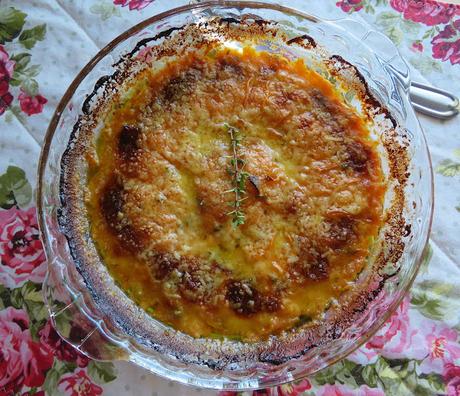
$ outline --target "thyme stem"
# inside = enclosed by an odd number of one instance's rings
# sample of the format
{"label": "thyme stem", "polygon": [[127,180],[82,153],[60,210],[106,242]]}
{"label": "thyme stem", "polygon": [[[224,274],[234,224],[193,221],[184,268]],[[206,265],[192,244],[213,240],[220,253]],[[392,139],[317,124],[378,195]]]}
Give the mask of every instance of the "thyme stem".
{"label": "thyme stem", "polygon": [[231,147],[232,153],[230,163],[229,172],[232,177],[232,182],[233,188],[228,191],[234,194],[234,200],[230,204],[234,209],[226,215],[232,215],[232,224],[236,227],[245,223],[245,215],[241,208],[242,206],[242,202],[248,197],[244,197],[246,190],[246,181],[249,176],[247,172],[244,172],[245,161],[239,157],[239,149],[241,145],[241,139],[238,129],[227,124],[224,124],[227,129],[231,142]]}

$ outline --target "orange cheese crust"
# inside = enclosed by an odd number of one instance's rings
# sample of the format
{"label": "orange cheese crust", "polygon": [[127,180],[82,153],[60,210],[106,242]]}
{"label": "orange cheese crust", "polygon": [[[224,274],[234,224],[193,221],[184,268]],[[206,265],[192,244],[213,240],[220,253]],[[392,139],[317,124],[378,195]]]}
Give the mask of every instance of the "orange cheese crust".
{"label": "orange cheese crust", "polygon": [[[104,261],[113,277],[132,299],[155,318],[195,337],[225,337],[255,342],[311,321],[320,320],[326,308],[354,286],[354,281],[363,268],[382,222],[382,211],[385,186],[376,147],[363,120],[344,104],[332,84],[299,61],[291,62],[281,57],[245,48],[240,52],[232,50],[196,51],[169,63],[159,71],[148,69],[139,73],[124,97],[115,100],[106,115],[99,140],[89,162],[89,190],[87,204],[93,238]],[[232,149],[226,123],[238,130],[242,140],[238,151],[249,176],[245,183],[244,224],[234,227],[230,214],[232,177],[229,167]]]}

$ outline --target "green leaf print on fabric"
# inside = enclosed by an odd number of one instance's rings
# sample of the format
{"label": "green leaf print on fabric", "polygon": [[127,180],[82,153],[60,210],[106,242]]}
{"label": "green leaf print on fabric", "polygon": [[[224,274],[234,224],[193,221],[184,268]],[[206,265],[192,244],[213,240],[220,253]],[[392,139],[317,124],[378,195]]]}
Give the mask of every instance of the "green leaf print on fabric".
{"label": "green leaf print on fabric", "polygon": [[403,32],[400,26],[400,23],[402,19],[399,15],[393,12],[382,12],[377,16],[376,20],[376,24],[381,27],[391,40],[397,45],[401,44],[403,37]]}
{"label": "green leaf print on fabric", "polygon": [[419,54],[413,57],[409,58],[409,62],[424,75],[428,75],[434,72],[442,72],[442,68],[441,64],[437,61],[428,56]]}
{"label": "green leaf print on fabric", "polygon": [[44,96],[40,95],[38,82],[34,79],[39,73],[42,68],[38,65],[30,65],[31,55],[22,51],[32,49],[37,43],[45,39],[46,31],[46,24],[37,25],[24,29],[27,23],[27,14],[13,7],[4,7],[0,6],[0,79],[2,83],[0,99],[0,116],[5,115],[5,119],[9,124],[16,116],[22,124],[27,124],[27,120],[23,115],[31,116],[42,112],[47,100]]}
{"label": "green leaf print on fabric", "polygon": [[0,175],[0,207],[4,209],[9,209],[15,206],[23,208],[27,206],[30,202],[32,197],[32,188],[26,177],[25,172],[21,169],[15,166],[9,166],[4,174]]}
{"label": "green leaf print on fabric", "polygon": [[342,384],[348,385],[354,388],[357,388],[363,384],[367,384],[362,374],[363,368],[367,366],[362,366],[351,361],[346,359],[337,363],[331,367],[323,370],[314,376],[314,381],[319,385],[323,385],[327,384],[332,385],[338,382]]}
{"label": "green leaf print on fabric", "polygon": [[423,315],[429,318],[436,320],[441,320],[444,316],[442,309],[442,304],[440,300],[436,299],[431,299],[426,293],[417,291],[414,290],[412,293],[411,304],[417,308]]}
{"label": "green leaf print on fabric", "polygon": [[389,395],[430,395],[444,392],[444,384],[441,375],[433,373],[417,375],[417,369],[421,362],[413,359],[390,359],[379,356],[375,363],[364,365],[345,360],[336,364],[330,368],[321,371],[314,376],[313,383],[317,386],[339,384],[348,386],[356,390],[363,385],[367,385],[370,388],[381,388]]}
{"label": "green leaf print on fabric", "polygon": [[391,11],[382,12],[376,16],[376,24],[382,28],[384,32],[396,45],[400,45],[402,41],[405,36],[410,36],[415,37],[418,33],[420,29],[420,25],[416,23],[402,18],[401,15]]}
{"label": "green leaf print on fabric", "polygon": [[12,7],[6,7],[4,8],[0,8],[0,44],[3,44],[7,42],[10,42],[19,35],[23,27],[25,22],[26,14]]}
{"label": "green leaf print on fabric", "polygon": [[459,161],[455,161],[451,159],[445,159],[439,163],[435,170],[436,170],[436,172],[444,176],[449,177],[453,177],[459,175],[460,175],[460,149],[459,150],[458,148],[453,150],[453,154]]}
{"label": "green leaf print on fabric", "polygon": [[428,269],[428,267],[433,255],[433,249],[429,241],[425,248],[422,257],[422,262],[420,266],[420,273],[426,273]]}
{"label": "green leaf print on fabric", "polygon": [[455,316],[460,310],[460,291],[453,284],[432,280],[426,280],[413,285],[411,304],[422,314],[430,319],[439,320],[445,319],[449,317],[457,317]]}
{"label": "green leaf print on fabric", "polygon": [[94,14],[99,15],[104,22],[106,20],[113,16],[121,16],[120,10],[113,3],[105,2],[102,1],[92,5],[90,8],[90,12]]}
{"label": "green leaf print on fabric", "polygon": [[39,339],[38,332],[44,325],[48,317],[48,312],[43,301],[42,289],[41,284],[39,284],[28,281],[21,288],[13,289],[10,293],[8,305],[10,305],[17,309],[25,309],[30,319],[31,319],[30,332],[33,339],[37,341]]}
{"label": "green leaf print on fabric", "polygon": [[457,162],[450,159],[446,159],[442,161],[441,161],[437,167],[436,168],[436,172],[444,176],[451,177],[458,175],[460,175],[460,162]]}
{"label": "green leaf print on fabric", "polygon": [[27,49],[32,49],[38,41],[42,41],[44,39],[46,32],[46,24],[42,24],[30,29],[24,30],[19,37],[19,42]]}
{"label": "green leaf print on fabric", "polygon": [[94,361],[90,361],[87,369],[88,373],[94,381],[94,382],[98,384],[102,384],[110,382],[116,379],[116,372],[114,367],[112,363]]}
{"label": "green leaf print on fabric", "polygon": [[65,373],[72,372],[76,369],[77,365],[74,363],[67,362],[63,362],[55,359],[53,366],[47,373],[44,384],[43,383],[43,388],[46,392],[46,396],[62,396],[62,393],[58,389],[58,385],[61,378]]}

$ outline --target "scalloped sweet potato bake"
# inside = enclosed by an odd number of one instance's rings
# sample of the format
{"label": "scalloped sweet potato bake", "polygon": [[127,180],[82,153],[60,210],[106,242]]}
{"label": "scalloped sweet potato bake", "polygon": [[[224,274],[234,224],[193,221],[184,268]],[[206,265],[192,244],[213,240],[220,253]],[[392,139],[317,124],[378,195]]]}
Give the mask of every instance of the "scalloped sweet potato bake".
{"label": "scalloped sweet potato bake", "polygon": [[195,337],[223,337],[257,341],[321,318],[326,308],[337,303],[338,296],[354,287],[354,281],[366,264],[372,242],[382,224],[382,209],[385,187],[379,158],[364,122],[343,100],[331,83],[299,61],[292,62],[278,56],[245,48],[241,51],[225,50],[190,53],[159,70],[147,69],[135,77],[126,96],[117,98],[105,118],[99,140],[90,157],[88,207],[93,238],[104,261],[115,280],[135,302],[155,318]]}

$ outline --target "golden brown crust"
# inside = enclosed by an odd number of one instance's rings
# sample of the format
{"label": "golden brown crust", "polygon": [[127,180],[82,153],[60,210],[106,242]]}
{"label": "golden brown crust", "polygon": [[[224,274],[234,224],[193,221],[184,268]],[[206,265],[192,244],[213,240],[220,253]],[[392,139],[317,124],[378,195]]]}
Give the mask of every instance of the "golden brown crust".
{"label": "golden brown crust", "polygon": [[[130,89],[136,91],[136,97],[114,104],[99,138],[105,143],[96,150],[97,161],[89,169],[89,212],[93,227],[93,235],[113,276],[144,308],[153,307],[154,316],[196,336],[217,333],[228,336],[231,319],[238,324],[239,337],[253,340],[291,328],[301,315],[317,319],[332,300],[347,290],[363,267],[370,246],[369,237],[376,236],[381,223],[383,192],[380,164],[363,122],[344,105],[326,80],[300,63],[289,62],[279,57],[246,49],[241,53],[229,50],[219,51],[211,46],[208,51],[192,53],[178,61],[170,62],[159,72],[144,71]],[[225,126],[228,120],[241,136],[237,153],[247,175],[242,187],[245,195],[241,208],[245,223],[235,228],[229,215],[232,184],[231,171],[232,141]],[[130,263],[134,260],[146,269],[132,275]],[[303,289],[316,298],[315,304],[306,304]],[[258,330],[252,319],[256,314],[264,330]],[[119,255],[118,243],[131,252]],[[268,311],[276,316],[264,317]]]}
{"label": "golden brown crust", "polygon": [[[356,139],[338,142],[337,147],[331,150],[330,144],[318,131],[326,122],[330,136],[342,139],[347,130],[347,123],[351,121],[346,113],[338,117],[340,105],[340,101],[329,101],[317,92],[307,98],[303,92],[285,92],[281,89],[275,89],[276,94],[267,100],[264,99],[264,90],[255,89],[251,97],[242,98],[243,107],[255,100],[264,104],[261,108],[263,115],[272,126],[267,128],[276,141],[280,128],[297,129],[297,134],[287,136],[293,144],[302,149],[315,145],[319,148],[309,159],[310,170],[313,165],[319,177],[305,168],[308,183],[299,182],[299,188],[292,188],[289,182],[289,171],[284,164],[277,164],[273,157],[278,148],[248,139],[245,154],[257,159],[250,170],[253,180],[248,186],[249,196],[248,203],[251,207],[247,214],[248,224],[260,222],[264,233],[269,236],[272,231],[264,207],[269,204],[277,216],[308,217],[314,215],[305,203],[305,193],[307,188],[312,186],[323,194],[328,194],[328,189],[323,186],[324,173],[333,172],[323,159],[332,154],[340,160],[341,168],[335,175],[346,174],[346,179],[353,178],[379,177],[373,172],[375,158],[361,141],[355,146]],[[174,146],[174,142],[166,143],[161,153],[153,153],[151,149],[164,142],[164,136],[160,133],[156,142],[148,139],[142,134],[141,139],[146,139],[138,147],[138,139],[134,145],[128,145],[130,154],[120,154],[120,157],[131,158],[131,160],[118,162],[120,173],[146,181],[173,165],[176,169],[181,163],[192,167],[193,162],[188,161],[190,152],[185,149],[183,158],[171,155],[169,150]],[[319,262],[304,273],[308,279],[317,272],[316,278],[323,278],[330,261],[336,259],[334,250],[343,250],[342,241],[347,236],[359,235],[363,232],[347,222],[325,222],[324,226],[319,234],[314,222],[301,220],[299,225],[307,235],[314,234],[316,239],[325,243],[327,254],[323,251],[317,252],[318,246],[308,247],[298,238],[293,239],[299,250],[304,246],[305,255],[312,254],[315,259],[309,258],[310,263]],[[225,199],[212,193],[228,186],[222,173],[214,178],[207,177],[210,171],[215,168],[219,161],[219,156],[212,156],[201,164],[202,180],[196,183],[196,196],[194,209],[200,211],[206,233],[216,229],[227,217],[224,209]],[[202,72],[202,65],[198,65],[189,76],[179,83],[174,83],[160,93],[154,100],[163,108],[174,109],[173,102],[178,103],[191,92]],[[312,325],[307,334],[302,334],[306,343],[315,344],[320,339],[325,340],[337,337],[350,321],[343,312],[337,316],[331,316],[321,330]],[[175,219],[161,218],[155,220],[147,227],[142,222],[134,221],[134,229],[142,232],[134,237],[136,246],[142,245],[145,234],[147,241],[162,235],[162,230]],[[333,217],[345,207],[349,213],[360,212],[360,207],[368,207],[379,201],[370,199],[362,202],[357,202],[345,192],[340,189],[334,193],[340,205],[332,205],[332,212],[325,215]],[[364,291],[348,298],[348,306],[340,307],[349,312],[362,310],[373,297]],[[235,65],[234,59],[229,62],[222,62],[219,71],[227,87],[232,88],[231,75],[238,71],[238,80],[245,76]],[[132,209],[134,214],[148,191],[138,187],[128,186],[129,192],[126,197],[132,204]],[[192,275],[195,260],[193,255],[190,263],[191,271],[184,270],[185,276],[183,282],[186,289],[200,288],[200,282]],[[168,181],[161,176],[155,180],[167,192],[166,196],[180,201],[180,191],[168,188]],[[255,250],[250,246],[242,246],[242,250],[253,259],[257,259],[269,248],[263,244]],[[168,255],[173,249],[174,243],[169,239],[160,239],[157,245],[159,253]],[[285,288],[282,282],[276,283],[276,287],[267,282],[260,282],[261,290],[256,293],[259,297],[269,288],[282,292]],[[313,104],[311,110],[300,114],[289,114],[292,108],[299,104]],[[274,65],[262,65],[260,69],[260,75],[270,78],[277,69]],[[266,304],[266,310],[276,312],[283,306],[276,297],[272,302]],[[66,195],[75,202],[76,197],[72,197],[72,183],[79,182],[67,180]],[[241,285],[245,278],[238,278],[221,284],[229,289],[229,285]],[[276,357],[269,354],[259,357],[276,363]],[[393,236],[396,241],[400,223],[396,221]],[[80,145],[73,149],[72,155],[77,156],[77,150],[88,151]],[[244,310],[250,310],[246,305],[252,305],[243,293],[241,301],[247,301]],[[208,114],[215,115],[217,110],[211,103]],[[135,118],[126,121],[127,126],[135,126]],[[78,240],[78,226],[73,226],[74,237]],[[190,262],[181,255],[179,260],[182,265]],[[281,199],[277,188],[281,192],[287,192],[286,199]],[[394,250],[394,258],[401,249],[400,245]],[[250,231],[256,233],[261,230],[258,223],[256,228]],[[273,110],[274,108],[283,110],[277,116]],[[392,140],[387,146],[398,147]],[[71,171],[72,164],[68,161],[67,171]],[[122,310],[116,309],[117,315],[124,315]],[[127,323],[135,319],[124,316]],[[74,212],[74,218],[68,221],[74,222],[78,215]],[[320,194],[315,198],[319,201],[324,198]],[[84,250],[79,250],[80,257],[84,257]],[[335,115],[328,121],[328,113]],[[142,167],[142,163],[148,163],[150,167]],[[264,304],[253,302],[258,308]],[[187,299],[184,293],[180,293],[183,299]],[[402,195],[393,199],[402,200]],[[242,129],[245,125],[238,125],[234,125]],[[112,300],[112,306],[117,306],[116,302]],[[120,177],[118,170],[114,177]],[[85,138],[80,135],[80,143]],[[214,231],[224,233],[229,230]],[[380,285],[371,293],[376,293]],[[163,54],[171,53],[170,49]],[[169,263],[175,261],[169,258]],[[130,217],[135,220],[138,216]],[[366,221],[375,221],[370,218]]]}

